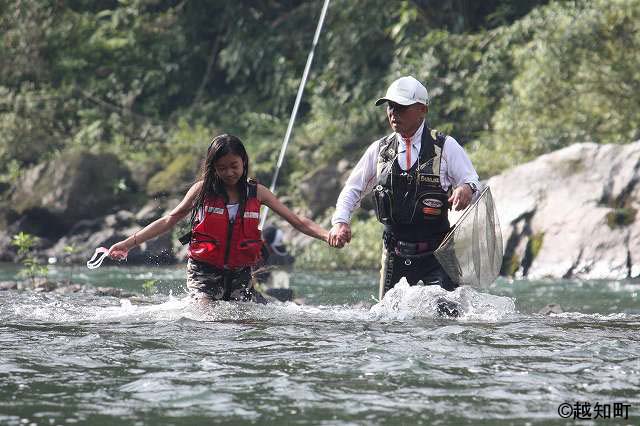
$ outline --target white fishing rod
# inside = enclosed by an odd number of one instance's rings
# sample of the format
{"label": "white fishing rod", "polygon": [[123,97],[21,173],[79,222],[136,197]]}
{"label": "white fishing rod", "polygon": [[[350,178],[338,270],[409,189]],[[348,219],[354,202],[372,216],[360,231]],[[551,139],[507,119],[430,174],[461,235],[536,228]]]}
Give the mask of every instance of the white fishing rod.
{"label": "white fishing rod", "polygon": [[[312,45],[298,90],[286,132],[284,138],[270,187],[271,192],[275,192],[276,183],[289,141],[295,121],[297,113],[312,62],[315,50],[318,43],[326,13],[331,0],[325,0],[317,26]],[[259,228],[263,229],[269,211],[268,207],[262,205],[261,219]]]}

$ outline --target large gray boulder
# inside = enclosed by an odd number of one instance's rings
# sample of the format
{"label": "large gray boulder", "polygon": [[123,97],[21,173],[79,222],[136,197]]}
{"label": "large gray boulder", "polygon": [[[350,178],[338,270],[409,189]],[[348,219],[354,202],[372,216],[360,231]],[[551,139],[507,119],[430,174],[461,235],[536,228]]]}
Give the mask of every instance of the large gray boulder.
{"label": "large gray boulder", "polygon": [[102,154],[98,155],[87,152],[75,151],[62,154],[54,160],[34,166],[23,173],[20,180],[12,191],[9,207],[24,223],[19,229],[33,234],[53,238],[63,235],[80,220],[102,216],[130,206],[135,199],[130,176],[127,168],[113,154]]}
{"label": "large gray boulder", "polygon": [[540,157],[533,161],[514,168],[489,180],[498,211],[505,245],[505,261],[502,272],[533,278],[550,277],[554,278],[621,279],[640,276],[640,166],[640,141],[626,145],[601,145],[590,143],[577,144]]}

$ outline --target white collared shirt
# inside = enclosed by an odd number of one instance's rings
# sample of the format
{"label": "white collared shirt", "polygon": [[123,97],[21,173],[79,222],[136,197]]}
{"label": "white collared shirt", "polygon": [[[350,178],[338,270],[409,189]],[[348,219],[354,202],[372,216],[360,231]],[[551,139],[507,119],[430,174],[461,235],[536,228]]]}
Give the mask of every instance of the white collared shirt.
{"label": "white collared shirt", "polygon": [[[350,223],[352,213],[359,205],[362,198],[372,190],[376,182],[376,167],[379,149],[379,141],[375,141],[367,149],[351,173],[337,200],[335,213],[332,217],[332,225],[338,223]],[[479,178],[467,154],[454,138],[447,136],[442,152],[440,172],[441,187],[446,191],[451,187],[456,187],[465,183],[471,183],[480,188]],[[424,124],[424,120],[411,139],[411,164],[415,163],[418,159],[421,146],[421,142]],[[406,145],[403,138],[397,133],[398,142],[398,163],[403,170],[407,170],[406,159]]]}

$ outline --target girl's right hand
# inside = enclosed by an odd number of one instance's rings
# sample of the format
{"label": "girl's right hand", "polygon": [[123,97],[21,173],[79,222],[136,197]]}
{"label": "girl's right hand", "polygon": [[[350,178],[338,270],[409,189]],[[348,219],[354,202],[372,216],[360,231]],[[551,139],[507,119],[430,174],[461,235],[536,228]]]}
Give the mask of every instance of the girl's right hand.
{"label": "girl's right hand", "polygon": [[126,241],[122,241],[117,243],[110,247],[108,254],[109,257],[115,260],[126,260],[129,248],[125,242]]}

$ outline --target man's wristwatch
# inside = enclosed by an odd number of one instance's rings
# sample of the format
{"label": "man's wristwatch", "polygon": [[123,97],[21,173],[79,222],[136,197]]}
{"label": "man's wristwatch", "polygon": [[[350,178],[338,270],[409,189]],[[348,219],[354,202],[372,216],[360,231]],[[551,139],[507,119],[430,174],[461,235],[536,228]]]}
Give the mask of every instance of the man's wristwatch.
{"label": "man's wristwatch", "polygon": [[467,185],[469,186],[474,196],[477,191],[477,188],[475,184],[471,182],[466,182],[466,186]]}

